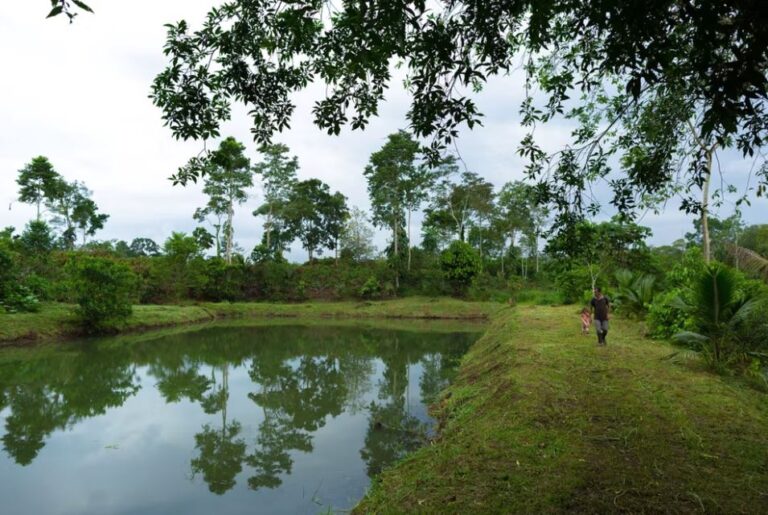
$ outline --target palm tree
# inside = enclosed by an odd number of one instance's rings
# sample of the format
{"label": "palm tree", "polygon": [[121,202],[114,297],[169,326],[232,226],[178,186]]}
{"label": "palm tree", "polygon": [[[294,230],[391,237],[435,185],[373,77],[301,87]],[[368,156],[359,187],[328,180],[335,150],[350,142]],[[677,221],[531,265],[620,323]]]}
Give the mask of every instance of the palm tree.
{"label": "palm tree", "polygon": [[757,305],[758,299],[747,295],[740,291],[737,277],[734,270],[720,263],[713,263],[707,267],[694,284],[690,303],[678,298],[676,304],[692,317],[698,331],[681,331],[672,338],[682,343],[707,351],[713,363],[718,366],[738,342],[737,330],[739,325]]}
{"label": "palm tree", "polygon": [[652,275],[640,273],[636,274],[628,270],[623,269],[616,272],[615,276],[617,281],[617,286],[615,300],[627,314],[642,317],[647,314],[656,292],[656,278]]}

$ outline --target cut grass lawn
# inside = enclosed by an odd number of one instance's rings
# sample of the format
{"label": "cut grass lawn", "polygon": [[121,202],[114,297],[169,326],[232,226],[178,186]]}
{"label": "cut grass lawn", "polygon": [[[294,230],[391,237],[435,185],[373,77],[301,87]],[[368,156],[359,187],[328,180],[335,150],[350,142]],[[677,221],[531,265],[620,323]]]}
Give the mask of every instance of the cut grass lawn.
{"label": "cut grass lawn", "polygon": [[[133,314],[121,328],[120,332],[126,332],[209,321],[224,318],[249,318],[286,317],[306,319],[341,318],[433,319],[484,320],[501,308],[501,304],[485,302],[469,302],[448,298],[410,297],[386,301],[281,303],[204,303],[193,305],[149,305],[135,306]],[[80,332],[77,326],[72,306],[64,304],[46,304],[39,313],[0,314],[0,344],[48,340],[77,336]]]}
{"label": "cut grass lawn", "polygon": [[675,347],[643,338],[638,323],[615,319],[607,347],[597,348],[593,335],[582,337],[574,307],[521,307],[498,312],[488,330],[464,358],[460,374],[434,409],[441,425],[438,439],[381,475],[355,512],[528,513],[553,512],[679,512],[768,513],[768,395],[704,370],[697,360],[674,361]]}

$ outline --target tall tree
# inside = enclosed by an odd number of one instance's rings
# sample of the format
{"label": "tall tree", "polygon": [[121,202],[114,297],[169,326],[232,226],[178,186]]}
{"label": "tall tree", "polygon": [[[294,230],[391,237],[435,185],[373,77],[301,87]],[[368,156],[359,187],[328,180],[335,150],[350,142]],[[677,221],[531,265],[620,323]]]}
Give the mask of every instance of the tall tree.
{"label": "tall tree", "polygon": [[[88,236],[93,236],[99,230],[101,230],[109,217],[109,215],[98,212],[98,207],[94,201],[90,198],[83,196],[78,200],[72,211],[72,220],[75,226],[81,231],[82,237],[82,245],[86,244]],[[89,196],[91,192],[87,192]]]}
{"label": "tall tree", "polygon": [[292,189],[284,210],[286,225],[291,234],[300,240],[304,249],[308,252],[309,262],[313,261],[315,254],[320,253],[322,248],[335,249],[346,217],[346,199],[338,192],[332,195],[328,185],[317,179],[297,182]]}
{"label": "tall tree", "polygon": [[419,144],[408,132],[401,130],[396,133],[389,135],[387,141],[381,149],[371,155],[369,163],[363,172],[368,182],[368,191],[372,206],[373,215],[372,220],[374,224],[392,231],[393,253],[398,260],[401,252],[398,235],[403,225],[407,224],[407,238],[408,268],[410,268],[411,228],[411,213],[420,207],[426,197],[426,191],[433,179],[433,175],[427,167],[417,162],[421,149]]}
{"label": "tall tree", "polygon": [[94,201],[90,198],[92,193],[83,183],[76,181],[70,183],[62,178],[57,178],[52,188],[51,197],[45,201],[49,211],[54,215],[51,221],[54,226],[62,227],[61,239],[64,247],[70,249],[74,248],[76,237],[76,232],[79,228],[83,233],[83,243],[88,235],[92,235],[103,227],[109,215],[98,213],[98,208]]}
{"label": "tall tree", "polygon": [[426,229],[433,228],[442,233],[444,239],[453,237],[465,242],[469,231],[473,226],[486,226],[493,212],[494,196],[493,185],[475,173],[467,170],[461,172],[454,160],[448,160],[439,168],[440,177],[432,191],[430,203],[426,210],[426,216],[424,224]]}
{"label": "tall tree", "polygon": [[206,158],[205,169],[206,173],[203,192],[208,195],[209,200],[205,207],[196,211],[195,218],[199,220],[212,213],[219,221],[214,227],[216,232],[216,242],[220,241],[220,235],[223,230],[224,248],[224,257],[227,264],[231,264],[234,245],[234,229],[233,222],[235,205],[244,203],[248,197],[247,189],[253,186],[253,171],[250,164],[250,160],[244,155],[245,147],[239,142],[230,136],[221,142],[218,149],[213,152]]}
{"label": "tall tree", "polygon": [[283,217],[277,216],[285,206],[292,188],[297,180],[297,173],[299,166],[297,157],[288,157],[289,148],[282,144],[261,145],[259,150],[264,156],[264,160],[254,166],[255,173],[261,176],[262,188],[264,196],[264,202],[253,212],[253,216],[265,216],[265,231],[264,236],[266,247],[275,254],[282,252],[283,243],[278,240],[273,246],[273,233],[278,235],[285,232],[275,225]]}
{"label": "tall tree", "polygon": [[37,213],[35,218],[39,221],[41,218],[41,205],[47,200],[52,199],[55,194],[60,178],[59,174],[54,170],[53,166],[47,158],[43,156],[38,156],[19,171],[19,175],[16,181],[19,186],[19,201],[36,205]]}

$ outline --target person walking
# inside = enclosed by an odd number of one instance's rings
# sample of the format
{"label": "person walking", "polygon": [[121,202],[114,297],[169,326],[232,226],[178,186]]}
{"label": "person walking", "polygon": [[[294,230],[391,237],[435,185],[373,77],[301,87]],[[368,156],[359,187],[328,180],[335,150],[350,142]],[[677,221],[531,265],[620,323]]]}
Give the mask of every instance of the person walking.
{"label": "person walking", "polygon": [[609,320],[610,302],[608,298],[602,294],[601,289],[596,287],[594,290],[594,297],[592,298],[590,303],[592,311],[594,314],[594,320],[596,332],[598,339],[598,346],[606,346],[606,337],[608,330]]}

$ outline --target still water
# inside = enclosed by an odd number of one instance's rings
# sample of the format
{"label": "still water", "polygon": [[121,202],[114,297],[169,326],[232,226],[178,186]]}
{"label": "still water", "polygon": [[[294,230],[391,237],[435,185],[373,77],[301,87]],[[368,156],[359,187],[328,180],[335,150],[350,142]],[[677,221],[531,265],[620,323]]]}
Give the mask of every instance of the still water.
{"label": "still water", "polygon": [[350,509],[364,494],[372,476],[424,442],[432,423],[426,408],[454,375],[459,359],[479,333],[373,329],[358,327],[297,326],[230,326],[211,327],[174,334],[82,342],[50,350],[0,352],[0,512],[6,514],[143,514],[314,513]]}

